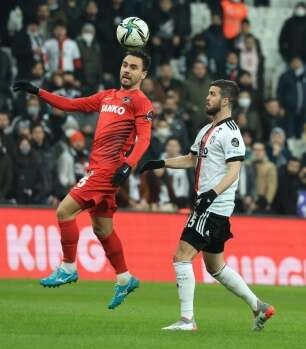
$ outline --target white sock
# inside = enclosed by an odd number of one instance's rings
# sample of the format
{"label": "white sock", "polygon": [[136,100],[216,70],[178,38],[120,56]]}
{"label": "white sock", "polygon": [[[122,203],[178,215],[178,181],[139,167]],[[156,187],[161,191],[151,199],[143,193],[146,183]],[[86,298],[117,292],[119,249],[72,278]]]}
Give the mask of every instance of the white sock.
{"label": "white sock", "polygon": [[212,275],[218,281],[229,290],[239,297],[240,297],[250,306],[253,311],[257,311],[257,301],[258,299],[254,293],[252,292],[243,279],[238,273],[226,265],[224,265],[219,271]]}
{"label": "white sock", "polygon": [[116,275],[117,279],[117,283],[120,285],[126,285],[129,281],[131,277],[131,275],[129,271],[125,271],[127,272],[121,273]]}
{"label": "white sock", "polygon": [[75,262],[71,263],[63,262],[61,264],[61,268],[65,270],[66,273],[74,273],[72,272],[76,271],[76,264]]}
{"label": "white sock", "polygon": [[194,317],[193,309],[193,305],[195,285],[195,279],[192,262],[187,262],[174,262],[173,264],[176,274],[176,278],[177,284],[180,303],[180,312],[181,316],[190,320]]}

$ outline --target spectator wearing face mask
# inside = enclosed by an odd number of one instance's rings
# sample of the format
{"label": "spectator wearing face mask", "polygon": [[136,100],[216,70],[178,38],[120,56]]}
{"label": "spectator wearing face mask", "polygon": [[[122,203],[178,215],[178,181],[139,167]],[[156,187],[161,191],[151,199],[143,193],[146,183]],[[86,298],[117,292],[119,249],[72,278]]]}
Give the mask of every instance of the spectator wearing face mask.
{"label": "spectator wearing face mask", "polygon": [[42,171],[37,153],[32,149],[30,141],[26,137],[21,137],[18,143],[17,152],[15,157],[13,161],[14,171],[13,183],[12,188],[11,197],[19,204],[39,204],[44,202],[44,198],[42,196],[42,184],[43,180]]}
{"label": "spectator wearing face mask", "polygon": [[299,56],[306,63],[306,47],[305,43],[306,31],[306,7],[305,2],[298,2],[295,7],[293,14],[290,18],[286,20],[281,30],[279,38],[279,50],[284,60],[289,63],[294,57]]}
{"label": "spectator wearing face mask", "polygon": [[254,108],[249,92],[245,91],[243,91],[239,93],[237,104],[238,104],[238,109],[236,109],[235,114],[238,117],[241,113],[245,115],[245,121],[241,126],[241,123],[238,119],[238,123],[239,127],[244,128],[251,130],[254,136],[255,141],[260,141],[262,138],[262,129],[261,120],[258,112]]}
{"label": "spectator wearing face mask", "polygon": [[237,52],[233,50],[227,53],[225,66],[225,70],[220,74],[220,78],[226,79],[234,81],[238,81],[238,77],[241,75],[242,71],[239,65],[239,57]]}
{"label": "spectator wearing face mask", "polygon": [[168,138],[172,136],[170,125],[168,123],[164,118],[160,118],[160,119],[156,121],[154,129],[153,129],[151,141],[150,145],[145,155],[145,159],[149,160],[156,159],[160,158],[161,154],[164,152],[166,141],[167,143]]}
{"label": "spectator wearing face mask", "polygon": [[293,57],[290,62],[290,66],[280,77],[278,84],[277,95],[280,102],[286,113],[285,124],[285,130],[288,138],[294,137],[299,138],[303,129],[303,126],[306,120],[306,74],[305,67],[302,60],[298,57]]}
{"label": "spectator wearing face mask", "polygon": [[80,51],[82,63],[81,76],[82,82],[84,86],[83,92],[86,96],[97,92],[99,85],[101,85],[103,80],[102,59],[102,54],[100,46],[96,40],[96,32],[95,27],[91,24],[85,24],[82,28],[81,34],[76,40]]}
{"label": "spectator wearing face mask", "polygon": [[288,215],[297,215],[297,207],[298,191],[301,186],[299,175],[300,170],[301,166],[300,160],[294,157],[290,157],[287,163],[281,166],[278,170],[278,188],[275,199],[273,205],[274,209],[277,214]]}

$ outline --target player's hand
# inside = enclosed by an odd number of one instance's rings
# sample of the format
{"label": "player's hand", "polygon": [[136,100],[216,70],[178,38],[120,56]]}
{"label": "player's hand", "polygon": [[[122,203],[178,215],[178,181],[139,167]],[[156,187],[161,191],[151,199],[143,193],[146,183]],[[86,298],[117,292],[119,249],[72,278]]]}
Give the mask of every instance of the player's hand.
{"label": "player's hand", "polygon": [[112,178],[111,182],[113,186],[118,186],[122,185],[129,176],[131,171],[131,166],[130,166],[127,164],[123,164],[122,166],[118,168]]}
{"label": "player's hand", "polygon": [[199,212],[205,212],[209,206],[210,206],[217,196],[217,193],[212,189],[208,191],[203,193],[198,196],[195,202],[194,209],[198,211]]}
{"label": "player's hand", "polygon": [[139,172],[142,173],[145,171],[153,169],[157,169],[164,168],[165,166],[165,161],[163,160],[153,160],[149,161],[142,166]]}
{"label": "player's hand", "polygon": [[13,90],[14,92],[23,91],[33,94],[38,95],[39,91],[39,88],[36,86],[30,83],[29,81],[25,80],[18,80],[20,81],[16,81],[13,85]]}

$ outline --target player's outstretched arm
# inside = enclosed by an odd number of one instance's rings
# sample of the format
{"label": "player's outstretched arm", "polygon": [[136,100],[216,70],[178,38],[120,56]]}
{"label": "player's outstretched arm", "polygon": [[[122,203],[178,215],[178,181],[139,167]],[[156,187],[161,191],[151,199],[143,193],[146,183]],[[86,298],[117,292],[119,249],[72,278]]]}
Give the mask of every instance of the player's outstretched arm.
{"label": "player's outstretched arm", "polygon": [[169,168],[178,169],[190,168],[195,166],[197,159],[197,158],[194,154],[190,153],[187,155],[181,156],[173,158],[171,158],[163,160],[153,160],[149,161],[145,164],[144,164],[140,170],[140,173],[143,173],[144,171],[161,168],[165,167]]}
{"label": "player's outstretched arm", "polygon": [[57,108],[66,111],[81,111],[86,112],[99,111],[100,105],[100,100],[99,93],[88,97],[78,98],[73,99],[57,95],[49,92],[43,89],[39,89],[38,87],[26,80],[18,80],[13,85],[13,91],[15,92],[22,91],[33,94],[37,95],[44,100],[44,101]]}

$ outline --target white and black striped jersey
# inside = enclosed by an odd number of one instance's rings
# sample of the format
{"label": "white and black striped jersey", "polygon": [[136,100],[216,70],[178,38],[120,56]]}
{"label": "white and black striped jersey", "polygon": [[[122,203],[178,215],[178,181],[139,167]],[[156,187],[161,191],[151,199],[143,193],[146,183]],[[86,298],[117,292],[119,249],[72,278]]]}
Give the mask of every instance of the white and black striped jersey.
{"label": "white and black striped jersey", "polygon": [[[211,123],[203,127],[198,134],[192,147],[190,152],[198,156],[195,177],[195,189],[198,195],[212,189],[220,182],[227,172],[227,162],[234,161],[243,161],[245,154],[245,146],[239,128],[232,118],[227,118],[217,123],[214,128]],[[209,208],[208,211],[225,216],[229,216],[233,213],[235,193],[238,185],[238,179],[227,189],[217,197]]]}

